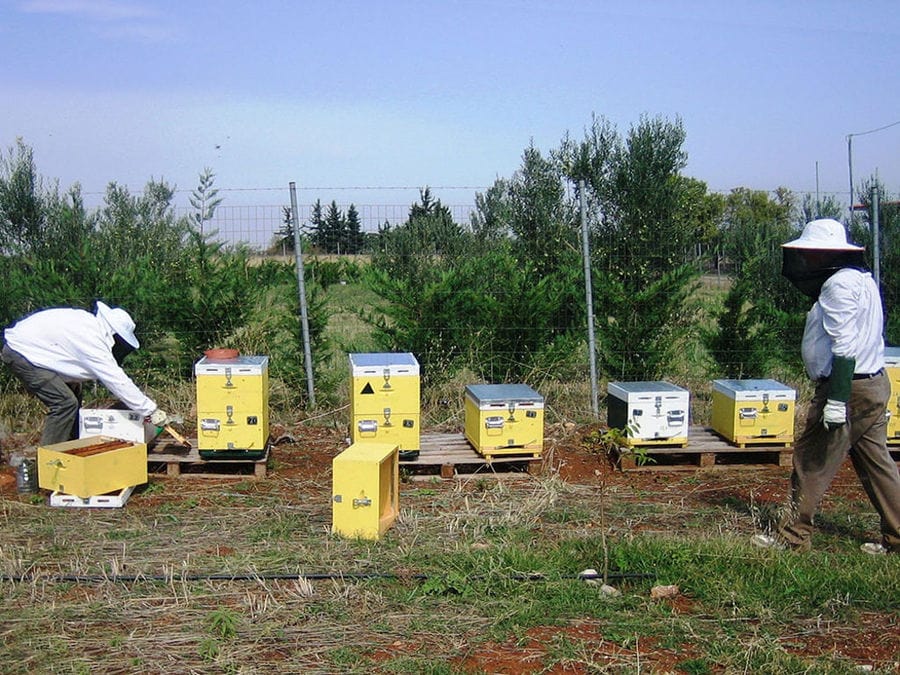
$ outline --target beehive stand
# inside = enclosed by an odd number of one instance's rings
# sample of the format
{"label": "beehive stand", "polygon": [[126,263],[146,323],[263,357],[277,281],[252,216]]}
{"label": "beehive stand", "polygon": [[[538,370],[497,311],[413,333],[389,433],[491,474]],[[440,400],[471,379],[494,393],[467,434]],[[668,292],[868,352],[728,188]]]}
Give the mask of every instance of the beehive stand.
{"label": "beehive stand", "polygon": [[85,498],[64,494],[54,491],[50,497],[50,505],[58,507],[70,507],[81,508],[85,507],[96,508],[119,508],[124,506],[135,489],[135,485],[123,489],[117,493],[113,493],[105,495],[93,496]]}
{"label": "beehive stand", "polygon": [[163,465],[167,476],[173,477],[186,476],[201,478],[239,477],[249,471],[256,478],[265,478],[267,474],[267,465],[270,449],[268,444],[263,457],[250,459],[203,459],[197,448],[197,439],[188,439],[192,446],[189,450],[173,440],[160,437],[149,449],[147,456],[148,466],[155,470],[155,466]]}
{"label": "beehive stand", "polygon": [[432,475],[439,474],[441,478],[447,479],[472,475],[508,474],[523,470],[531,474],[537,474],[542,466],[541,453],[525,450],[517,454],[512,453],[494,456],[485,456],[476,451],[463,433],[426,433],[421,435],[421,450],[417,458],[409,460],[400,459],[400,468],[412,474]]}
{"label": "beehive stand", "polygon": [[[665,447],[652,445],[640,447],[622,447],[614,450],[614,458],[619,469],[623,471],[668,471],[706,469],[727,467],[734,468],[746,467],[750,468],[766,465],[789,467],[792,463],[793,447],[782,443],[760,444],[738,446],[730,443],[711,428],[695,426],[691,427],[689,444],[684,447]],[[642,457],[650,461],[641,463]]]}

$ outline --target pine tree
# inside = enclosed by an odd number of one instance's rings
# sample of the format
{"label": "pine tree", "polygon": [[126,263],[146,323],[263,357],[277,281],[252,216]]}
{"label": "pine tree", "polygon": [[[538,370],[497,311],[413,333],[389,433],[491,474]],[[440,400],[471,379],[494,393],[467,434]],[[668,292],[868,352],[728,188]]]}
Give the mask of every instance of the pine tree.
{"label": "pine tree", "polygon": [[312,206],[308,229],[310,233],[310,238],[313,245],[322,250],[326,250],[324,238],[324,222],[321,201],[317,200]]}
{"label": "pine tree", "polygon": [[346,227],[343,214],[338,207],[335,201],[332,201],[328,208],[324,221],[321,227],[324,247],[326,252],[339,254],[346,251]]}
{"label": "pine tree", "polygon": [[364,247],[365,236],[362,230],[359,214],[354,204],[350,204],[347,211],[345,222],[345,226],[347,239],[345,252],[351,254],[356,254],[361,252]]}

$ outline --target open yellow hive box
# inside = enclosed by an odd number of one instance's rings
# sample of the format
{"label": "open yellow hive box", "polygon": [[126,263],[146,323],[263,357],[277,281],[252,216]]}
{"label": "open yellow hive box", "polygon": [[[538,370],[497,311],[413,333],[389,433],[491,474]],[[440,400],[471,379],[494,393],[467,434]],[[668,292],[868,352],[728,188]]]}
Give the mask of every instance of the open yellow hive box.
{"label": "open yellow hive box", "polygon": [[375,443],[362,441],[355,443],[336,456],[332,461],[333,479],[332,510],[333,532],[345,536],[377,540],[392,525],[399,515],[399,446],[394,443]]}
{"label": "open yellow hive box", "polygon": [[93,436],[37,448],[38,486],[43,489],[84,498],[102,495],[147,482],[147,446],[143,443],[121,440],[106,436]]}

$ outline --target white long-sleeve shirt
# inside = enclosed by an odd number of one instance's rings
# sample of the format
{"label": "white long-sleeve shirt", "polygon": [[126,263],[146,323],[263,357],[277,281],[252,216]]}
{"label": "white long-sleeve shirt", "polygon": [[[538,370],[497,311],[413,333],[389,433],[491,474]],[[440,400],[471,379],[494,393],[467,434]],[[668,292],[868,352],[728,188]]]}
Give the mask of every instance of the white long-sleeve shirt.
{"label": "white long-sleeve shirt", "polygon": [[140,414],[149,415],[157,408],[156,403],[140,390],[117,363],[111,351],[115,338],[106,323],[90,312],[81,309],[57,308],[39,311],[19,321],[4,332],[5,341],[9,348],[19,353],[34,365],[53,371],[69,382],[99,381],[118,399],[130,409]]}
{"label": "white long-sleeve shirt", "polygon": [[808,313],[801,351],[808,374],[813,380],[830,376],[833,356],[855,359],[855,373],[875,373],[884,367],[883,314],[879,291],[871,274],[848,268],[839,270],[824,283],[818,299]]}

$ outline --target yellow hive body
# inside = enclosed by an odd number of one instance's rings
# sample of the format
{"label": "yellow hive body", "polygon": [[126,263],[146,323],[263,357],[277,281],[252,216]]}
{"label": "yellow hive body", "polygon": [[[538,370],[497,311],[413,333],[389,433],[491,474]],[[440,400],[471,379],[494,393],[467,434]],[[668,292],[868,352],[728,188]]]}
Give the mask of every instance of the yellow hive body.
{"label": "yellow hive body", "polygon": [[900,444],[900,347],[886,347],[885,355],[886,372],[891,384],[891,395],[888,405],[888,420],[887,435],[888,443],[892,445]]}
{"label": "yellow hive body", "polygon": [[211,359],[205,356],[195,364],[197,404],[197,425],[198,447],[199,451],[264,451],[269,435],[269,417],[268,356],[239,356],[233,359]]}
{"label": "yellow hive body", "polygon": [[402,452],[420,450],[420,371],[418,362],[411,353],[351,353],[349,357],[351,372],[350,395],[350,437],[352,442],[380,442],[396,444]]}
{"label": "yellow hive body", "polygon": [[544,398],[537,392],[525,384],[485,384],[465,386],[465,435],[476,451],[484,455],[497,455],[520,454],[526,451],[532,454],[540,454],[543,444]]}
{"label": "yellow hive body", "polygon": [[774,380],[713,380],[712,426],[715,431],[727,439],[737,444],[760,443],[793,443],[796,393],[793,389]]}
{"label": "yellow hive body", "polygon": [[627,445],[686,445],[688,440],[690,412],[690,395],[687,390],[665,381],[636,381],[632,382],[612,382],[608,383],[607,418],[609,427],[625,431]]}
{"label": "yellow hive body", "polygon": [[43,489],[84,498],[102,495],[147,483],[147,444],[101,436],[94,436],[50,445],[38,447],[37,455],[38,477],[39,486]]}
{"label": "yellow hive body", "polygon": [[332,529],[334,533],[349,537],[377,539],[394,523],[399,513],[399,447],[392,443],[358,442],[353,444],[334,458],[332,464],[333,479],[332,502]]}

